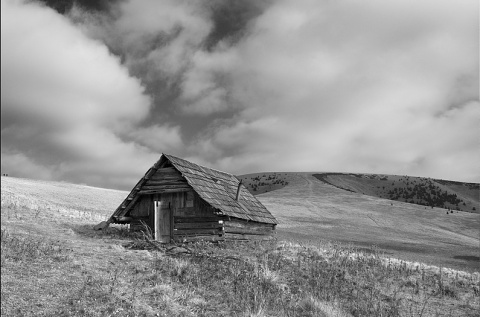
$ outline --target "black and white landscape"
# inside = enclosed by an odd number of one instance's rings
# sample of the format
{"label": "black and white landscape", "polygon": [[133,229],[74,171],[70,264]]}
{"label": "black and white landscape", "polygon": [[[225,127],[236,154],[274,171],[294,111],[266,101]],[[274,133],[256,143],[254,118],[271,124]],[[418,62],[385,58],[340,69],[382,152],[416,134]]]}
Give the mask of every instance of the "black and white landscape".
{"label": "black and white landscape", "polygon": [[[475,316],[480,312],[480,148],[478,143],[480,116],[479,83],[479,1],[347,0],[180,0],[4,0],[1,4],[1,316]],[[237,196],[218,200],[237,204],[240,185],[253,201],[259,200],[278,221],[273,240],[255,239],[253,225],[248,240],[163,244],[155,240],[149,227],[133,233],[127,225],[105,223],[138,184],[164,152],[202,166],[236,175]],[[92,230],[100,223],[103,230]]]}

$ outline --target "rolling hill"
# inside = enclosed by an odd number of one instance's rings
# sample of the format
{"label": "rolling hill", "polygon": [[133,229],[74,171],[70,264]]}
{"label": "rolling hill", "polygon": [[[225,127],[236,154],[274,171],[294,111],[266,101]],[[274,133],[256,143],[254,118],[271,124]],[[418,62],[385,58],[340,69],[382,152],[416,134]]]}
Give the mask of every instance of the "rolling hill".
{"label": "rolling hill", "polygon": [[[309,173],[320,181],[346,191],[397,201],[406,202],[423,206],[443,208],[449,211],[462,211],[480,213],[480,184],[428,178],[406,176],[371,174],[331,173]],[[284,172],[272,173],[267,172],[242,175],[239,177],[252,194],[257,195],[282,188],[292,182],[291,175],[297,174]]]}
{"label": "rolling hill", "polygon": [[[19,178],[9,177],[1,177],[1,206],[7,211],[25,209],[38,211],[37,217],[55,216],[55,218],[70,218],[87,217],[103,220],[110,216],[117,206],[121,203],[128,193],[124,191],[100,188],[61,182],[45,181]],[[1,215],[7,217],[11,217],[15,216],[7,213]]]}
{"label": "rolling hill", "polygon": [[480,212],[479,204],[480,184],[476,183],[469,183],[427,178],[392,175],[362,174],[320,173],[322,174],[313,174],[314,177],[326,183],[345,190],[368,195],[376,197],[422,205],[426,206],[443,208],[449,210],[454,210],[478,213]]}
{"label": "rolling hill", "polygon": [[[480,222],[480,215],[476,213],[459,211],[448,213],[442,208],[424,206],[365,195],[342,189],[318,180],[310,173],[281,173],[288,184],[279,189],[265,192],[256,196],[272,213],[280,222],[277,228],[280,239],[314,242],[328,240],[351,244],[361,248],[375,245],[388,255],[410,260],[465,269],[480,270],[480,238],[479,234]],[[245,181],[249,178],[255,178],[257,174],[239,176]],[[268,179],[268,173],[259,173],[264,174]]]}
{"label": "rolling hill", "polygon": [[[391,256],[433,264],[480,271],[479,244],[480,215],[472,212],[457,211],[447,214],[445,209],[428,207],[366,195],[344,190],[319,180],[310,173],[260,173],[240,176],[245,185],[262,193],[256,196],[272,213],[281,223],[277,226],[278,238],[314,243],[328,240],[351,244],[361,248],[366,248],[375,245],[382,251]],[[87,219],[94,221],[104,221],[125,197],[128,192],[57,182],[40,181],[2,176],[2,218],[14,218],[22,208],[33,211],[35,218],[52,219],[57,222],[81,222]]]}

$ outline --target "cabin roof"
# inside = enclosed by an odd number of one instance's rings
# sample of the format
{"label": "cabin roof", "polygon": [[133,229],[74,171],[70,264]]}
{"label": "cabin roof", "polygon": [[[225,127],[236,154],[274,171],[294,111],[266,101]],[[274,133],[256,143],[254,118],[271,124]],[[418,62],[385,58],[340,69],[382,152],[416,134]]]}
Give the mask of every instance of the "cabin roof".
{"label": "cabin roof", "polygon": [[279,224],[270,212],[242,184],[240,186],[240,191],[238,201],[235,198],[240,181],[234,175],[196,164],[172,155],[163,154],[160,158],[147,172],[137,184],[121,205],[117,209],[111,218],[115,223],[115,217],[120,217],[125,215],[134,205],[140,195],[138,193],[146,180],[168,161],[176,170],[180,172],[187,182],[200,197],[223,215],[257,222],[273,224]]}

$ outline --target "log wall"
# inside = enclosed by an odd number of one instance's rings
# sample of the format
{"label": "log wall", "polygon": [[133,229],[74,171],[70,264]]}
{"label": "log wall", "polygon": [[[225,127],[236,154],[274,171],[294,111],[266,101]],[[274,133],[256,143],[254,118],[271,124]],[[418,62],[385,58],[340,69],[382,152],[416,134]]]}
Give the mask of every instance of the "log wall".
{"label": "log wall", "polygon": [[154,209],[153,202],[160,199],[163,205],[171,209],[172,215],[172,240],[183,242],[201,240],[217,241],[226,240],[262,240],[274,238],[275,232],[275,225],[251,222],[219,215],[217,211],[199,197],[187,183],[180,173],[172,167],[159,169],[148,179],[139,192],[140,195],[129,215],[133,219],[130,224],[130,230],[144,230],[144,222],[153,230]]}
{"label": "log wall", "polygon": [[267,240],[271,239],[275,237],[275,226],[271,224],[267,224],[254,222],[249,222],[242,220],[233,218],[224,223],[225,240]]}
{"label": "log wall", "polygon": [[149,215],[153,213],[153,207],[154,209],[152,196],[140,196],[140,197],[132,208],[130,212],[130,216],[134,218],[145,217],[149,218]]}
{"label": "log wall", "polygon": [[187,191],[191,190],[191,188],[186,181],[178,171],[172,167],[166,168],[159,168],[154,174],[149,177],[143,185],[139,193],[141,195],[145,195],[163,193],[174,193],[183,191]]}
{"label": "log wall", "polygon": [[130,231],[144,231],[145,229],[145,225],[146,225],[151,228],[150,221],[149,217],[140,217],[133,219],[130,223]]}
{"label": "log wall", "polygon": [[174,210],[174,226],[173,237],[174,241],[187,242],[200,240],[217,241],[223,240],[223,223],[225,218],[215,214],[215,209],[204,202],[194,191],[184,193],[183,200],[183,205],[179,204],[179,207]]}

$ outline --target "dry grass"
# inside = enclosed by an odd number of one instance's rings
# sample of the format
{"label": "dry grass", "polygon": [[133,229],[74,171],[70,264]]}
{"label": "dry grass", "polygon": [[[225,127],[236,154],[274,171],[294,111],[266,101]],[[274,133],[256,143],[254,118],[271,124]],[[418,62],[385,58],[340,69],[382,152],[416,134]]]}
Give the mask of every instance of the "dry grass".
{"label": "dry grass", "polygon": [[91,220],[102,220],[108,217],[112,214],[112,208],[115,209],[122,201],[128,193],[127,192],[59,182],[41,181],[9,177],[1,177],[1,207],[6,209],[2,214],[3,217],[10,219],[21,217],[21,211],[24,209],[29,211],[28,215],[31,216],[32,210],[35,218],[44,217],[59,216],[63,218]]}
{"label": "dry grass", "polygon": [[471,213],[461,212],[446,216],[445,210],[438,208],[426,208],[413,204],[392,201],[345,191],[323,183],[306,173],[290,174],[289,185],[278,190],[256,196],[272,213],[281,223],[277,226],[279,238],[291,241],[314,244],[319,240],[327,240],[353,244],[358,247],[368,247],[374,245],[390,256],[463,270],[480,271],[478,247],[480,243],[478,232],[480,225],[480,215]]}
{"label": "dry grass", "polygon": [[[36,207],[12,204],[9,196],[2,196],[1,278],[1,316],[286,316],[475,316],[479,308],[480,273],[471,273],[385,257],[378,249],[362,248],[318,240],[309,244],[286,242],[219,243],[215,244],[200,242],[188,245],[185,253],[168,252],[166,247],[153,248],[142,236],[130,234],[126,227],[116,226],[100,232],[91,230],[98,217],[78,216],[75,203],[67,203],[75,216],[62,214],[46,202],[38,216]],[[26,197],[32,201],[47,201],[43,196]],[[24,196],[27,191],[19,189]]]}
{"label": "dry grass", "polygon": [[[108,261],[100,261],[60,245],[51,239],[39,242],[27,235],[13,235],[4,230],[2,234],[2,315],[61,316],[315,316],[474,316],[479,308],[479,294],[474,292],[480,286],[480,275],[462,272],[461,277],[389,263],[373,250],[367,256],[355,249],[326,243],[323,248],[281,242],[255,243],[223,243],[215,244],[200,242],[186,246],[190,252],[169,256],[162,251],[129,251],[121,247],[128,239],[118,240],[115,249],[105,245],[101,251]],[[81,241],[90,247],[109,234],[100,235]],[[12,257],[13,249],[22,250]]]}
{"label": "dry grass", "polygon": [[[363,194],[381,198],[389,199],[396,196],[393,192],[394,189],[399,191],[402,190],[413,195],[408,199],[399,194],[395,200],[432,204],[438,207],[446,206],[444,208],[476,213],[480,212],[479,199],[479,185],[472,183],[465,183],[415,177],[392,175],[362,174],[348,174],[326,173],[324,174],[314,174],[314,176],[340,188]],[[458,204],[453,204],[453,199],[441,199],[438,197],[430,202],[424,199],[430,195],[432,199],[435,195],[431,195],[434,191],[455,195],[459,200]],[[425,191],[422,199],[416,195],[420,194],[421,190]],[[416,185],[418,189],[414,189]],[[389,194],[390,190],[393,193]]]}

